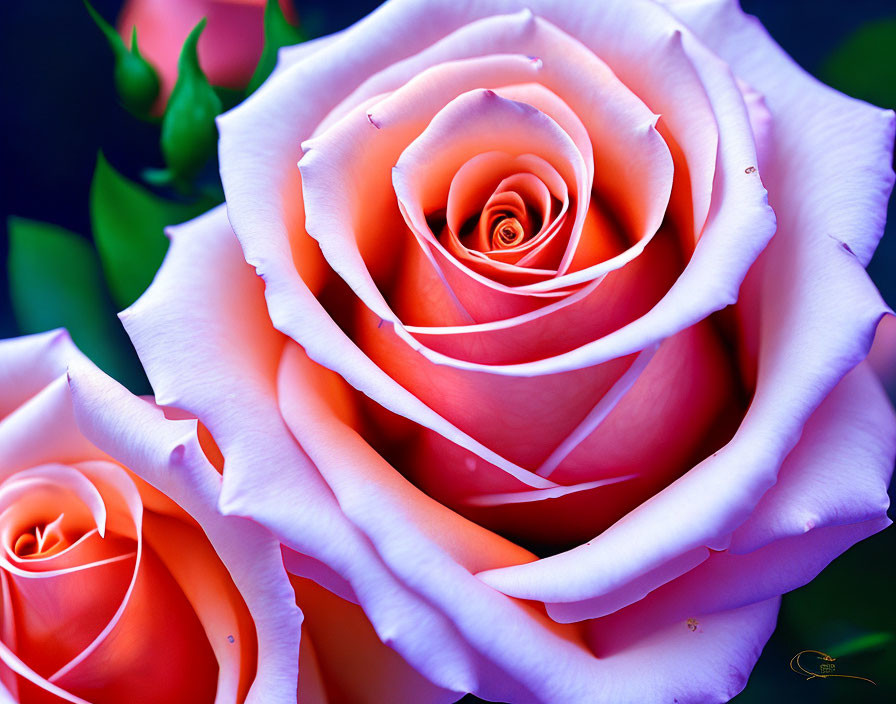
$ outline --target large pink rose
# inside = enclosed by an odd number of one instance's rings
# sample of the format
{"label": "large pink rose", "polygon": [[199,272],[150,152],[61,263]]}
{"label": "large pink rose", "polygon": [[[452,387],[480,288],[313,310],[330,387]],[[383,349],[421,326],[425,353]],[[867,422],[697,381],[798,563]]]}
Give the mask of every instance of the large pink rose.
{"label": "large pink rose", "polygon": [[225,456],[220,508],[264,523],[296,554],[288,569],[360,604],[380,636],[439,688],[430,700],[450,701],[465,692],[508,702],[722,702],[740,691],[775,622],[780,594],[804,584],[847,547],[886,526],[887,488],[896,449],[895,416],[866,357],[886,307],[863,269],[879,241],[892,182],[893,114],[844,97],[806,76],[732,0],[480,0],[393,0],[346,32],[286,51],[271,81],[219,122],[226,206],[174,230],[168,258],[149,292],[123,315],[161,403],[186,408],[210,428]]}

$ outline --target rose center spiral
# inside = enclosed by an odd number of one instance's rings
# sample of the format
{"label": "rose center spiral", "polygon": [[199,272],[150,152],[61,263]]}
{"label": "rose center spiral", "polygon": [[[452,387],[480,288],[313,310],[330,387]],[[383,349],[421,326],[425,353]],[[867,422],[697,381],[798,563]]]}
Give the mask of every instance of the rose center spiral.
{"label": "rose center spiral", "polygon": [[35,524],[30,529],[23,532],[15,539],[13,546],[13,553],[20,558],[34,558],[45,557],[55,552],[67,545],[67,540],[61,528],[62,515],[55,520],[48,523]]}
{"label": "rose center spiral", "polygon": [[511,248],[523,242],[526,238],[526,230],[517,218],[506,214],[503,214],[492,227],[491,242],[492,249],[504,249]]}

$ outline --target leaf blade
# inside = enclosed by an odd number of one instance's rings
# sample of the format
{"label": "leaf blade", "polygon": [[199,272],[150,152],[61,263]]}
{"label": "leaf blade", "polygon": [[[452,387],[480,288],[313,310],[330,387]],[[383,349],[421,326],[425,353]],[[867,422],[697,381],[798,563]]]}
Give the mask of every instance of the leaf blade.
{"label": "leaf blade", "polygon": [[147,383],[135,354],[115,314],[103,284],[100,266],[95,252],[87,240],[63,228],[37,221],[13,217],[8,220],[9,242],[8,268],[10,296],[15,317],[22,333],[35,333],[65,327],[81,350],[101,368],[133,390],[145,391]]}
{"label": "leaf blade", "polygon": [[208,202],[182,203],[163,199],[123,176],[99,153],[90,192],[90,213],[94,239],[113,299],[119,308],[125,308],[136,300],[148,286],[162,262],[168,245],[164,232],[164,227],[191,219],[210,207]]}

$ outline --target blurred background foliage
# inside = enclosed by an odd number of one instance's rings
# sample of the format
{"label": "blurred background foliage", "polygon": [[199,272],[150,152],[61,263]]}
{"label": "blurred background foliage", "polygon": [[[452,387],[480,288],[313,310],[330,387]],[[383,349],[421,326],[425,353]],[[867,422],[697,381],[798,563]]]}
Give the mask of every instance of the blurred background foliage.
{"label": "blurred background foliage", "polygon": [[[77,0],[0,2],[0,78],[5,109],[1,111],[3,186],[0,190],[0,252],[5,264],[0,282],[0,338],[68,324],[77,342],[104,368],[137,392],[149,392],[148,384],[114,312],[129,305],[148,284],[166,249],[161,227],[191,218],[222,199],[216,168],[211,119],[253,90],[272,68],[277,46],[336,31],[359,19],[379,4],[373,0],[295,0],[298,28],[275,7],[268,7],[265,23],[266,45],[247,91],[210,87],[189,49],[181,57],[181,74],[191,78],[175,88],[165,115],[152,113],[153,76],[144,69],[129,40],[118,45],[110,25],[101,31]],[[784,702],[896,702],[896,611],[893,590],[896,580],[896,529],[890,529],[854,547],[808,585],[785,596],[777,628],[737,704]],[[896,108],[896,0],[741,0],[745,10],[758,16],[777,41],[810,73],[847,94],[890,108]],[[868,269],[890,306],[896,305],[896,214],[892,199],[888,231]],[[794,654],[811,648],[837,657],[838,672],[871,678],[876,685],[854,679],[806,678],[789,670]],[[122,0],[95,0],[96,15],[114,25]],[[138,76],[136,94],[120,96],[121,75]]]}

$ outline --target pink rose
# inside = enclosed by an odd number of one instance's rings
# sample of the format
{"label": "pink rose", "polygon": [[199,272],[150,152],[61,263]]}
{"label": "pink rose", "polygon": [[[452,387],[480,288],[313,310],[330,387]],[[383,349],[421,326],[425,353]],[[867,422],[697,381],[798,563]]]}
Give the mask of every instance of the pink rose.
{"label": "pink rose", "polygon": [[482,0],[393,0],[346,32],[286,51],[274,77],[253,97],[220,120],[220,158],[227,205],[173,231],[171,250],[153,286],[123,317],[161,402],[187,409],[211,429],[225,457],[220,505],[225,513],[253,517],[303,556],[287,568],[361,605],[380,637],[437,686],[430,701],[450,701],[465,692],[506,702],[724,702],[739,692],[775,623],[780,594],[804,584],[847,547],[886,526],[887,489],[896,450],[895,416],[866,357],[886,307],[863,269],[881,236],[892,175],[893,114],[837,94],[806,76],[733,0]]}
{"label": "pink rose", "polygon": [[[119,32],[129,47],[133,28],[137,26],[138,44],[141,52],[158,71],[161,84],[159,105],[163,106],[177,79],[177,65],[182,45],[188,34],[204,16],[209,21],[198,43],[198,52],[200,65],[212,84],[237,89],[245,87],[252,75],[261,55],[263,44],[263,19],[265,0],[128,0],[121,12],[118,23]],[[291,0],[281,0],[280,5],[288,16],[294,16]]]}

